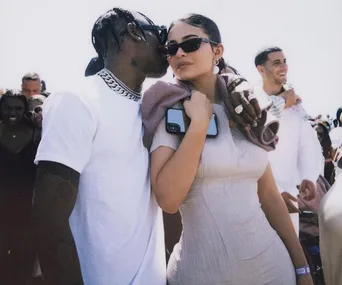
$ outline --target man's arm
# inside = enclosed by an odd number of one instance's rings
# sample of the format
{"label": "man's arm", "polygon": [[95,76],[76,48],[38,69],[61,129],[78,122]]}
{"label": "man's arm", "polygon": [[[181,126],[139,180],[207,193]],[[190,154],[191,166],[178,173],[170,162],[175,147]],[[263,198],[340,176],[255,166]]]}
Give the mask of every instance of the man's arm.
{"label": "man's arm", "polygon": [[41,161],[38,166],[35,188],[35,194],[33,208],[33,220],[35,239],[40,264],[45,281],[48,285],[82,285],[83,283],[80,265],[75,244],[69,224],[69,219],[75,204],[77,196],[80,174],[76,171],[60,163]]}

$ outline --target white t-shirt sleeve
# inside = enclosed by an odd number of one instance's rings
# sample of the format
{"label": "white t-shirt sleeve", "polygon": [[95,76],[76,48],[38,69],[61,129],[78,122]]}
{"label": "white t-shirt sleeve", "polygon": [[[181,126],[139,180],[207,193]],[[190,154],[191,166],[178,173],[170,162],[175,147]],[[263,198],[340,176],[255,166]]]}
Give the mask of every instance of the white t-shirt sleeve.
{"label": "white t-shirt sleeve", "polygon": [[81,173],[88,162],[91,154],[93,141],[96,131],[97,124],[89,106],[87,106],[83,100],[75,94],[71,93],[57,93],[52,95],[45,101],[43,111],[43,121],[42,138],[39,146],[37,152],[35,163],[42,161],[51,161],[63,164]]}
{"label": "white t-shirt sleeve", "polygon": [[159,124],[153,138],[153,141],[150,149],[150,153],[151,153],[158,148],[162,146],[168,147],[176,151],[179,146],[181,140],[179,135],[167,133],[165,129],[165,123],[166,125],[165,118],[159,123]]}
{"label": "white t-shirt sleeve", "polygon": [[324,159],[319,141],[316,133],[309,123],[308,121],[302,121],[300,131],[299,149],[298,156],[298,164],[300,177],[302,180],[306,179],[316,183],[324,164]]}

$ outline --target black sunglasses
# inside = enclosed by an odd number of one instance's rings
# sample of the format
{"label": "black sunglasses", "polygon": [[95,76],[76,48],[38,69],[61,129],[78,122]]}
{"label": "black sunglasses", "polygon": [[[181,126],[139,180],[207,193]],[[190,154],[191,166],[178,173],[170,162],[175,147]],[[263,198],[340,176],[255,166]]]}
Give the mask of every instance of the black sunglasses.
{"label": "black sunglasses", "polygon": [[177,52],[180,47],[185,53],[190,53],[195,51],[199,49],[201,45],[202,42],[212,44],[215,45],[219,44],[206,38],[196,37],[197,38],[192,38],[184,41],[181,43],[171,43],[166,45],[162,47],[162,51],[164,55],[168,57],[176,55]]}
{"label": "black sunglasses", "polygon": [[138,26],[143,30],[153,31],[157,32],[157,35],[160,41],[160,44],[163,45],[166,43],[167,37],[167,27],[165,26],[149,25],[147,25],[141,24],[137,22]]}
{"label": "black sunglasses", "polygon": [[26,112],[28,113],[26,115],[28,119],[31,119],[32,118],[37,114],[41,112],[42,112],[42,107],[38,106],[36,107],[35,107],[33,111]]}

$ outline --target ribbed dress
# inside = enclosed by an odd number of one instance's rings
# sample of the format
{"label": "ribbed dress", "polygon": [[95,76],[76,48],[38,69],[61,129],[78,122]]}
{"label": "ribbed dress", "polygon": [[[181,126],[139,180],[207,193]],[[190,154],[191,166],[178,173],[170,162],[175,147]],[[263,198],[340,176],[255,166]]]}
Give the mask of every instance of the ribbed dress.
{"label": "ribbed dress", "polygon": [[[257,182],[265,170],[268,163],[268,157],[267,152],[247,141],[237,129],[230,129],[224,106],[214,103],[213,108],[217,116],[219,133],[216,138],[207,138],[202,154],[197,174],[187,197],[180,208],[183,226],[183,231],[179,242],[175,247],[168,264],[167,274],[169,285],[221,285],[225,284],[236,285],[296,285],[296,280],[293,265],[285,246],[277,234],[270,225],[261,208],[257,193]],[[181,142],[179,135],[168,134],[165,130],[165,119],[159,125],[154,137],[151,152],[161,146],[165,146],[176,150]]]}

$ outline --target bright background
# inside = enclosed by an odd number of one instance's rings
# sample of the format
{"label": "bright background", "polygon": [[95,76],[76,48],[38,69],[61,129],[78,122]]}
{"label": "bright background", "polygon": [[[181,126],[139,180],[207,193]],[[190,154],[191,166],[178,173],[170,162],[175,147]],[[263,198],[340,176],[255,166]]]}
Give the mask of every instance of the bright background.
{"label": "bright background", "polygon": [[[253,83],[260,84],[260,78],[253,64],[255,53],[264,46],[277,45],[283,48],[289,64],[289,80],[303,99],[306,109],[313,115],[330,113],[335,116],[335,111],[342,103],[342,0],[289,0],[285,1],[273,0],[231,0],[203,1],[182,0],[164,1],[151,0],[145,1],[123,0],[112,1],[102,0],[0,0],[0,88],[20,88],[21,78],[28,71],[37,71],[46,82],[49,91],[72,88],[78,85],[83,76],[86,65],[95,54],[90,39],[92,25],[100,14],[115,6],[141,11],[158,24],[167,24],[189,12],[201,13],[213,19],[219,26],[225,47],[225,59]],[[150,84],[152,80],[147,80],[145,88]],[[171,78],[169,72],[165,79]]]}

